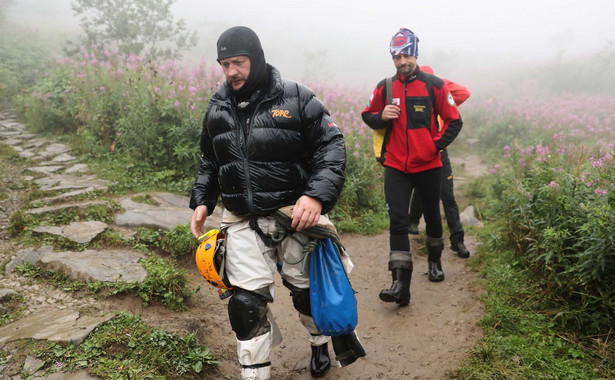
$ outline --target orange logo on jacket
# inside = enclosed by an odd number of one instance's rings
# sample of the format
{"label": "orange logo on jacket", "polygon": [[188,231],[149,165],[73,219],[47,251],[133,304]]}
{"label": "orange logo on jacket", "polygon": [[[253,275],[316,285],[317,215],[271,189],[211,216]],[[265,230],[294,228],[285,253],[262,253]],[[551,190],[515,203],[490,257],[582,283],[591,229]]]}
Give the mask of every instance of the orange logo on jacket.
{"label": "orange logo on jacket", "polygon": [[290,111],[289,110],[285,110],[275,109],[270,111],[273,117],[278,117],[291,118],[291,116],[289,114]]}

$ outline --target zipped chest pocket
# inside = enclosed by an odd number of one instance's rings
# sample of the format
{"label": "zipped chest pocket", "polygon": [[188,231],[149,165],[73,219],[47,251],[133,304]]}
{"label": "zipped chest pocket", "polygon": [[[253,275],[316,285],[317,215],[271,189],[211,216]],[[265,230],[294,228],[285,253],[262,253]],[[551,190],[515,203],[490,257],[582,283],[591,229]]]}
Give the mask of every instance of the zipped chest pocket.
{"label": "zipped chest pocket", "polygon": [[432,109],[431,103],[429,97],[406,97],[407,129],[419,129],[424,128],[431,129]]}

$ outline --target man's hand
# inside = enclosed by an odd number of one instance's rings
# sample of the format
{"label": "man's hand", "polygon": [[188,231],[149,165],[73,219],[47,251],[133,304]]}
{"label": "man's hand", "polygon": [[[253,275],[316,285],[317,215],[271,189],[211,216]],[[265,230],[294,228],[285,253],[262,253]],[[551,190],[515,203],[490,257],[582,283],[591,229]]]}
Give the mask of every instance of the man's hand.
{"label": "man's hand", "polygon": [[293,209],[292,216],[292,220],[291,224],[297,231],[301,231],[317,224],[322,210],[322,204],[318,199],[304,195],[297,200],[297,201]]}
{"label": "man's hand", "polygon": [[191,232],[197,239],[205,233],[204,228],[204,224],[208,214],[208,209],[206,205],[201,205],[196,207],[193,214],[191,222]]}
{"label": "man's hand", "polygon": [[386,105],[382,112],[381,119],[385,121],[397,119],[399,116],[401,111],[400,107],[396,106],[397,105],[389,104],[391,105]]}

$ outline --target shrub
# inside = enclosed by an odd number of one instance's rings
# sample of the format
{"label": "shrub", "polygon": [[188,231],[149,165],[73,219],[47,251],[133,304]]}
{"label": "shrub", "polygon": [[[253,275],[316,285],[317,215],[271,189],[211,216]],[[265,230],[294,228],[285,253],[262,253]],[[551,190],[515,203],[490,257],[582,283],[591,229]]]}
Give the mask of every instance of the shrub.
{"label": "shrub", "polygon": [[612,150],[605,153],[595,149],[593,154],[603,158],[584,161],[590,149],[555,143],[545,147],[540,146],[533,150],[522,150],[512,156],[516,170],[498,175],[493,181],[492,193],[493,205],[492,216],[496,216],[501,229],[501,236],[515,248],[518,259],[539,279],[547,304],[558,305],[560,311],[553,316],[561,324],[581,333],[590,335],[608,332],[615,322],[615,290],[611,285],[615,279],[615,239],[612,232],[615,228],[615,171]]}

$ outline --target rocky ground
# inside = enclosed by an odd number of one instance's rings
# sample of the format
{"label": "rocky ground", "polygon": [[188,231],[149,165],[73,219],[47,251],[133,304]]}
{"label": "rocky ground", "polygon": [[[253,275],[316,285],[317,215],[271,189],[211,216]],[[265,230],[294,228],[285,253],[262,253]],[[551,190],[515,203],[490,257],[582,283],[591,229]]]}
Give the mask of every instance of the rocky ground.
{"label": "rocky ground", "polygon": [[[93,252],[98,261],[109,260],[108,265],[79,266],[81,257],[74,252],[59,252],[43,247],[21,247],[11,240],[8,231],[10,217],[24,206],[23,191],[28,181],[33,181],[42,189],[52,189],[62,195],[40,202],[41,206],[28,212],[55,212],[44,207],[78,207],[80,202],[73,201],[76,194],[104,189],[109,184],[90,176],[85,165],[75,162],[68,147],[30,135],[8,115],[0,115],[0,143],[10,146],[28,160],[28,169],[8,163],[1,163],[3,195],[0,199],[0,269],[0,302],[17,293],[25,300],[25,312],[15,321],[0,327],[0,348],[8,352],[20,338],[44,339],[65,343],[82,341],[95,326],[124,310],[140,316],[149,325],[184,334],[195,330],[202,345],[210,348],[221,363],[213,379],[239,379],[234,336],[226,316],[226,301],[219,300],[216,290],[204,284],[190,256],[177,263],[189,272],[190,288],[203,284],[203,288],[189,301],[187,311],[175,312],[158,305],[144,307],[140,299],[129,295],[102,300],[63,291],[46,284],[26,279],[13,270],[16,265],[27,262],[64,270],[76,278],[109,279],[136,273],[133,265],[138,262],[138,253],[128,251],[115,255],[111,252]],[[334,366],[323,379],[455,379],[457,369],[482,333],[477,324],[483,313],[476,273],[469,269],[466,260],[458,257],[447,248],[442,256],[446,280],[440,284],[427,281],[427,259],[419,253],[423,235],[412,236],[415,268],[411,285],[412,299],[410,305],[402,308],[379,301],[378,292],[391,284],[388,269],[388,233],[371,236],[343,233],[341,240],[356,266],[350,277],[357,294],[359,313],[358,335],[368,355],[344,369]],[[110,225],[71,225],[41,230],[40,234],[57,234],[76,241],[96,238],[97,232],[109,228],[127,232],[139,225],[151,225],[166,228],[189,222],[190,212],[187,208],[187,198],[169,194],[151,194],[159,200],[157,207],[133,203],[130,196],[117,200],[124,208]],[[284,341],[274,349],[272,378],[292,380],[310,379],[309,366],[310,349],[305,330],[300,324],[287,291],[279,282],[275,301],[271,307]],[[36,374],[36,359],[30,357],[27,362],[10,361],[0,368],[0,379],[21,379],[21,373]],[[470,176],[485,173],[484,165],[475,157],[453,160],[454,169]],[[478,240],[467,235],[466,244],[474,254]],[[464,212],[464,224],[475,222],[470,208]],[[81,373],[52,379],[88,378],[87,374]],[[212,229],[218,221],[211,218]]]}

